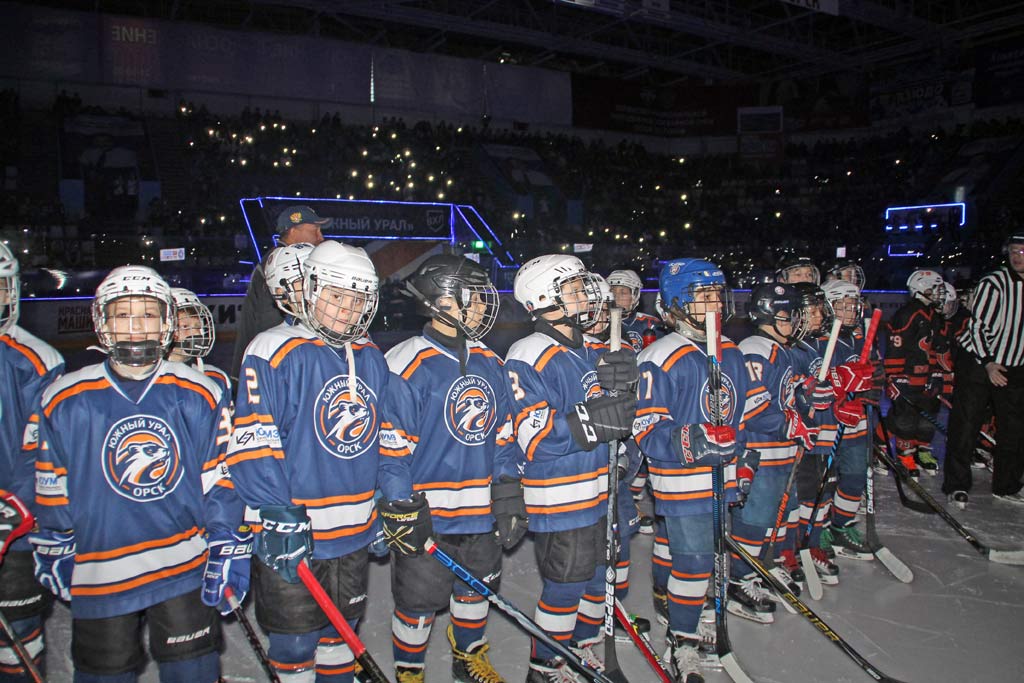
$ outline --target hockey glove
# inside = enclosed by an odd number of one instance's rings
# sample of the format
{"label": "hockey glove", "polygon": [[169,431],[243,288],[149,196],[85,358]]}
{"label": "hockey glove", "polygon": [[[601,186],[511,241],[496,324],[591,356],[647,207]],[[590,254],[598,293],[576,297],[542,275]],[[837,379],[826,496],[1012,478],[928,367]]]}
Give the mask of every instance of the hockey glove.
{"label": "hockey glove", "polygon": [[253,549],[253,535],[246,525],[236,531],[218,531],[211,533],[207,541],[209,553],[203,577],[202,601],[207,606],[217,608],[222,615],[228,614],[233,610],[224,598],[225,587],[230,587],[240,603],[248,591],[249,584],[251,556]]}
{"label": "hockey glove", "polygon": [[526,533],[528,526],[528,520],[521,481],[503,475],[499,483],[492,483],[491,489],[492,505],[492,512],[495,518],[495,533],[503,548],[507,550],[516,546]]}
{"label": "hockey glove", "polygon": [[61,600],[70,601],[72,580],[75,562],[76,545],[73,531],[61,532],[45,529],[38,532],[30,535],[29,540],[34,547],[34,573],[38,582]]}
{"label": "hockey glove", "polygon": [[737,458],[736,469],[736,479],[737,489],[740,499],[738,504],[742,506],[752,487],[754,476],[759,467],[760,455],[759,451],[745,449]]}
{"label": "hockey glove", "polygon": [[0,563],[11,544],[31,529],[34,523],[34,518],[22,501],[12,493],[0,488]]}
{"label": "hockey glove", "polygon": [[786,422],[785,426],[786,430],[785,435],[787,439],[794,441],[797,445],[805,450],[809,450],[813,448],[816,440],[820,431],[820,427],[806,425],[798,412],[791,409],[787,408],[783,410]]}
{"label": "hockey glove", "polygon": [[852,362],[829,368],[828,380],[832,385],[837,396],[845,396],[851,393],[856,393],[869,390],[872,385],[873,368],[871,363]]}
{"label": "hockey glove", "polygon": [[629,348],[617,351],[607,352],[599,357],[596,368],[598,383],[605,392],[620,392],[633,391],[637,385],[639,377],[635,352]]}
{"label": "hockey glove", "polygon": [[803,414],[808,414],[811,409],[817,412],[825,411],[832,405],[836,398],[836,394],[831,383],[827,380],[818,383],[815,377],[808,377],[803,383],[800,391],[795,392],[798,410]]}
{"label": "hockey glove", "polygon": [[635,417],[637,401],[636,396],[631,393],[626,393],[616,396],[601,396],[575,405],[573,411],[568,413],[566,419],[573,438],[580,447],[587,451],[595,449],[599,444],[628,437],[632,432],[632,425]]}
{"label": "hockey glove", "polygon": [[423,554],[426,540],[433,535],[431,515],[428,502],[423,492],[415,492],[410,499],[389,502],[383,499],[378,500],[378,509],[383,525],[385,540],[392,550],[403,555],[411,556]]}
{"label": "hockey glove", "polygon": [[858,399],[851,399],[837,401],[833,408],[833,412],[838,422],[848,428],[855,428],[865,417],[865,409],[862,400]]}
{"label": "hockey glove", "polygon": [[675,447],[679,449],[676,455],[684,466],[704,467],[722,464],[730,460],[736,452],[735,431],[732,427],[727,425],[717,426],[710,423],[696,423],[680,426],[678,438],[673,441]]}
{"label": "hockey glove", "polygon": [[256,538],[255,553],[264,564],[278,573],[285,582],[294,584],[299,583],[298,567],[305,558],[312,557],[314,543],[310,521],[304,505],[268,505],[260,507],[259,512],[263,529]]}
{"label": "hockey glove", "polygon": [[908,390],[909,386],[909,379],[905,376],[889,376],[889,382],[886,386],[886,396],[892,401],[896,401],[902,394]]}

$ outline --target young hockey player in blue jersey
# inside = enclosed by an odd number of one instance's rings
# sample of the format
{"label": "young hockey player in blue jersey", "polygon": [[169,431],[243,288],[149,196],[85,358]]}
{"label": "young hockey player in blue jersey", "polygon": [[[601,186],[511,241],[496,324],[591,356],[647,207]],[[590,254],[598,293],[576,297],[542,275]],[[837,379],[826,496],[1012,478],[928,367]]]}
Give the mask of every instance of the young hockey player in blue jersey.
{"label": "young hockey player in blue jersey", "polygon": [[[840,340],[837,344],[835,356],[840,365],[858,369],[860,381],[854,386],[839,387],[833,413],[838,423],[843,426],[843,436],[838,447],[836,465],[838,473],[836,489],[831,508],[831,525],[822,532],[821,545],[827,552],[831,547],[838,555],[853,559],[871,560],[875,557],[864,541],[857,527],[853,526],[866,484],[867,446],[870,437],[866,412],[859,395],[872,388],[871,377],[864,374],[873,371],[873,366],[861,367],[859,360],[865,339],[861,328],[863,307],[860,290],[850,282],[840,279],[827,282],[821,287],[835,315],[841,322]],[[853,398],[842,392],[843,387],[854,394]]]}
{"label": "young hockey player in blue jersey", "polygon": [[174,339],[167,357],[169,361],[180,362],[193,367],[219,384],[232,401],[230,380],[226,372],[211,364],[204,363],[203,359],[211,352],[216,339],[215,327],[212,314],[209,308],[190,290],[182,288],[171,288],[177,318]]}
{"label": "young hockey player in blue jersey", "polygon": [[623,341],[632,346],[635,352],[639,353],[642,349],[665,334],[660,318],[640,312],[639,308],[642,289],[642,280],[634,270],[615,270],[610,273],[606,279],[614,299],[614,304],[623,310]]}
{"label": "young hockey player in blue jersey", "polygon": [[[578,258],[565,255],[547,255],[530,260],[516,273],[514,295],[535,320],[535,332],[511,346],[506,361],[516,408],[516,436],[526,458],[523,482],[525,499],[543,586],[535,617],[538,624],[555,639],[571,644],[587,662],[601,664],[592,647],[599,641],[598,624],[588,617],[604,599],[605,520],[607,492],[608,442],[630,435],[637,399],[627,390],[636,377],[635,357],[624,351],[604,354],[596,365],[584,342],[583,331],[595,324],[600,301],[597,283]],[[562,659],[541,642],[533,640],[528,683],[552,683],[580,680]],[[591,604],[577,617],[581,599]]]}
{"label": "young hockey player in blue jersey", "polygon": [[659,280],[663,304],[674,331],[647,347],[639,356],[639,405],[633,435],[649,461],[657,514],[665,516],[673,569],[668,584],[669,637],[672,662],[677,680],[687,683],[703,683],[698,650],[700,644],[699,625],[713,566],[715,525],[713,515],[712,469],[724,464],[726,500],[736,501],[736,458],[743,453],[743,422],[765,408],[770,398],[762,384],[750,378],[739,349],[729,340],[722,338],[721,387],[722,425],[715,425],[708,396],[707,344],[705,326],[707,313],[722,312],[724,318],[732,312],[732,299],[723,274],[715,265],[701,259],[678,259],[665,262]]}
{"label": "young hockey player in blue jersey", "polygon": [[[435,613],[449,606],[451,623],[446,633],[452,652],[451,680],[461,683],[501,683],[505,681],[489,662],[489,644],[485,635],[489,603],[435,559],[423,553],[423,544],[428,536],[446,553],[497,592],[500,582],[502,547],[513,548],[526,532],[527,519],[522,490],[522,452],[513,438],[511,387],[503,362],[481,340],[492,327],[499,307],[498,294],[482,266],[459,255],[435,255],[425,260],[406,283],[406,292],[416,300],[419,311],[430,318],[422,333],[394,347],[385,355],[392,372],[404,379],[386,399],[403,431],[409,450],[384,453],[380,464],[381,515],[392,550],[393,648],[398,683],[420,683],[425,680],[424,660]],[[416,527],[394,519],[415,514]]]}
{"label": "young hockey player in blue jersey", "polygon": [[373,264],[362,249],[327,240],[311,251],[303,266],[301,321],[281,324],[255,336],[242,361],[233,432],[227,460],[238,493],[246,504],[246,517],[257,533],[253,577],[257,621],[269,634],[269,657],[282,681],[353,681],[354,656],[298,577],[298,564],[310,561],[312,571],[347,620],[355,624],[364,613],[369,557],[367,547],[374,538],[376,514],[374,499],[380,450],[378,432],[391,426],[382,408],[392,377],[381,351],[365,336],[378,304],[378,279]]}
{"label": "young hockey player in blue jersey", "polygon": [[[31,508],[34,500],[34,465],[37,449],[38,417],[37,410],[44,389],[63,373],[64,361],[53,348],[18,326],[20,306],[20,270],[18,262],[6,245],[0,242],[0,404],[3,418],[0,422],[0,489],[17,498],[24,507]],[[38,668],[42,668],[44,643],[42,628],[43,616],[52,597],[34,580],[31,547],[25,537],[18,539],[0,538],[0,542],[7,550],[0,560],[0,607]],[[29,675],[17,658],[6,633],[0,632],[0,681],[28,681]]]}
{"label": "young hockey player in blue jersey", "polygon": [[252,536],[242,523],[242,506],[229,481],[223,455],[230,433],[228,397],[215,382],[184,364],[162,360],[173,339],[175,316],[170,287],[151,269],[142,265],[116,268],[98,286],[92,309],[95,331],[108,360],[67,375],[48,387],[41,401],[35,490],[39,531],[29,537],[35,549],[35,573],[41,584],[72,605],[72,658],[77,683],[134,681],[144,659],[140,629],[144,619],[149,625],[150,652],[159,665],[161,680],[182,683],[213,683],[219,679],[220,624],[218,614],[231,611],[222,595],[228,585],[240,600],[247,590]]}
{"label": "young hockey player in blue jersey", "polygon": [[819,285],[821,281],[820,272],[814,261],[805,255],[787,254],[779,260],[775,273],[775,281],[787,284],[794,284],[804,282]]}
{"label": "young hockey player in blue jersey", "polygon": [[[747,448],[760,452],[759,469],[744,503],[733,515],[733,536],[753,557],[760,555],[764,539],[773,529],[798,448],[812,448],[817,430],[805,422],[809,410],[804,388],[806,369],[799,366],[803,359],[793,353],[793,347],[803,338],[806,328],[800,294],[795,286],[781,283],[765,283],[753,288],[747,310],[756,332],[739,343],[749,372],[763,383],[771,398],[765,409],[747,422]],[[730,594],[729,612],[762,623],[771,623],[774,619],[773,595],[766,592],[745,561],[736,557],[730,567],[736,590]],[[772,569],[787,585],[795,581],[784,566]],[[764,558],[766,565],[773,558]]]}

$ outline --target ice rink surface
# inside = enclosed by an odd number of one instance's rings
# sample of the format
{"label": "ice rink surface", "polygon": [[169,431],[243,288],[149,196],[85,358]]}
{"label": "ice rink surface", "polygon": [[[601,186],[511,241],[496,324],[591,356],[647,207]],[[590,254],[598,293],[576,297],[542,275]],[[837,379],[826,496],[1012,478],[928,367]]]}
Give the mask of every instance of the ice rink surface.
{"label": "ice rink surface", "polygon": [[[916,577],[910,585],[895,581],[879,563],[840,559],[841,583],[827,588],[820,603],[805,597],[811,609],[879,670],[905,683],[1024,681],[1024,567],[995,564],[982,557],[938,516],[918,514],[901,506],[891,476],[876,476],[878,533],[883,543],[912,569]],[[729,624],[734,650],[744,670],[757,683],[869,682],[871,678],[807,621],[779,608],[773,625],[759,625],[730,615]],[[985,543],[998,548],[1024,548],[1024,507],[994,499],[989,492],[990,474],[977,469],[969,509],[953,513]],[[367,616],[358,631],[371,654],[390,676],[393,672],[391,656],[389,566],[372,563]],[[492,607],[488,630],[492,661],[509,683],[525,681],[529,649],[528,638],[516,624]],[[500,593],[531,616],[540,590],[530,538],[506,556]],[[224,679],[229,683],[267,680],[235,619],[225,622]],[[625,602],[629,611],[654,619],[650,588],[650,555],[653,536],[637,535],[632,542],[631,590]],[[71,681],[69,612],[59,604],[47,623],[48,652],[47,663],[50,681]],[[427,681],[450,681],[451,657],[445,637],[446,615],[436,621],[427,657]],[[657,680],[633,645],[620,643],[617,648],[620,663],[631,683]],[[944,504],[939,488],[941,477],[922,476],[922,484]],[[157,682],[156,667],[150,663],[139,680]],[[651,634],[660,647],[665,629],[655,622]],[[708,682],[729,681],[725,672],[707,672]],[[247,611],[252,618],[251,600],[246,600]]]}

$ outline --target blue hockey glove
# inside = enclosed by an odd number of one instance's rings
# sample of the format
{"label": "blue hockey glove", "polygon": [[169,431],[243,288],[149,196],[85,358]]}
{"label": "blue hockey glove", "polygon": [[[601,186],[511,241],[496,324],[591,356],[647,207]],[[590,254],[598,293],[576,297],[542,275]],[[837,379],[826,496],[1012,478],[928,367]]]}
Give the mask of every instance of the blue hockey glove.
{"label": "blue hockey glove", "polygon": [[736,454],[735,431],[731,426],[725,425],[718,426],[708,423],[698,423],[680,426],[678,437],[673,444],[679,450],[674,454],[684,466],[704,467],[727,463]]}
{"label": "blue hockey glove", "polygon": [[373,556],[379,558],[384,558],[388,556],[389,552],[389,548],[385,537],[383,523],[379,513],[375,518],[371,526],[372,539],[368,547],[368,552]]}
{"label": "blue hockey glove", "polygon": [[253,535],[248,527],[241,527],[237,532],[219,531],[211,533],[207,542],[209,553],[204,573],[202,595],[202,602],[208,606],[217,608],[222,615],[228,615],[232,610],[224,598],[225,587],[230,587],[240,603],[247,592],[249,585],[251,555],[253,550]]}
{"label": "blue hockey glove", "polygon": [[495,533],[503,548],[510,549],[517,545],[526,533],[528,526],[528,520],[521,481],[506,477],[502,477],[500,481],[491,485],[492,504],[492,512],[495,518]]}
{"label": "blue hockey glove", "polygon": [[29,535],[29,541],[34,547],[34,573],[38,582],[63,601],[71,601],[71,589],[75,560],[76,547],[74,533],[70,531],[62,532],[44,529],[39,532]]}
{"label": "blue hockey glove", "polygon": [[260,507],[259,512],[262,524],[262,530],[256,540],[255,554],[264,564],[274,570],[288,583],[300,583],[297,569],[302,560],[313,555],[313,539],[310,520],[303,505],[284,506],[280,505],[268,505]]}

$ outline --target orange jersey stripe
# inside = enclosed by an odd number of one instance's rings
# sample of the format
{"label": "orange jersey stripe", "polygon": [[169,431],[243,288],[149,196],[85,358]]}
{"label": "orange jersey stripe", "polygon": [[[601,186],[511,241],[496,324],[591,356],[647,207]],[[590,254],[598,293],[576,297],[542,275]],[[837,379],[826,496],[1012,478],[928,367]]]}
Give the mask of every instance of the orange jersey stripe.
{"label": "orange jersey stripe", "polygon": [[216,402],[213,396],[207,389],[196,383],[170,375],[165,375],[156,380],[155,384],[165,384],[178,386],[195,392],[204,398],[212,410],[216,407]]}
{"label": "orange jersey stripe", "polygon": [[421,351],[415,356],[412,362],[402,373],[402,378],[408,380],[415,372],[421,364],[423,360],[434,356],[441,355],[441,352],[436,349],[429,348]]}
{"label": "orange jersey stripe", "polygon": [[29,347],[19,343],[7,335],[0,336],[0,341],[6,344],[10,347],[22,353],[32,364],[37,373],[41,376],[46,373],[46,368],[40,357]]}
{"label": "orange jersey stripe", "polygon": [[541,372],[550,360],[557,354],[562,352],[561,348],[556,346],[548,349],[537,361],[534,366],[537,372]]}
{"label": "orange jersey stripe", "polygon": [[293,503],[297,505],[304,505],[308,507],[323,507],[333,505],[363,502],[372,498],[374,494],[373,490],[361,493],[312,499],[293,499]]}
{"label": "orange jersey stripe", "polygon": [[64,400],[83,392],[108,388],[110,384],[106,378],[99,378],[99,379],[82,382],[74,385],[60,392],[54,397],[51,400],[44,409],[44,415],[49,418],[57,405]]}

